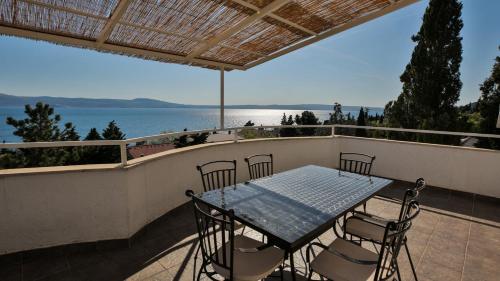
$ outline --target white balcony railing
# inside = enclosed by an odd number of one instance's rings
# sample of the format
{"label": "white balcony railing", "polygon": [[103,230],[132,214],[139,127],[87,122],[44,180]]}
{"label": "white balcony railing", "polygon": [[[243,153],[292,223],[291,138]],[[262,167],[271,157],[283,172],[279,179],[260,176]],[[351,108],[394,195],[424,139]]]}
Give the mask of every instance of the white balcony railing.
{"label": "white balcony railing", "polygon": [[221,129],[211,129],[188,131],[158,134],[149,136],[139,137],[122,140],[107,140],[85,141],[69,141],[47,142],[34,142],[12,143],[0,143],[0,149],[37,148],[79,147],[88,146],[119,146],[121,163],[123,166],[127,166],[128,162],[126,149],[128,144],[141,142],[152,141],[168,138],[174,138],[186,135],[205,133],[210,133],[215,131],[220,132],[224,132],[233,131],[234,142],[238,142],[238,132],[244,129],[270,129],[293,128],[320,128],[332,130],[331,136],[335,137],[335,128],[363,129],[381,131],[400,132],[424,134],[446,135],[455,136],[486,138],[493,138],[500,139],[500,135],[492,134],[485,134],[465,132],[439,131],[397,128],[366,126],[344,125],[283,125],[279,126],[273,125],[268,126],[236,127]]}
{"label": "white balcony railing", "polygon": [[[293,128],[315,127],[330,129],[324,131],[329,136],[243,140],[237,140],[211,144],[206,144],[172,150],[127,161],[126,157],[122,157],[122,167],[115,165],[92,165],[0,170],[0,254],[71,243],[129,238],[146,225],[162,215],[186,202],[184,191],[189,188],[198,192],[202,191],[199,173],[195,168],[198,164],[217,159],[237,159],[237,182],[248,180],[247,166],[243,159],[249,155],[273,152],[276,172],[311,164],[334,168],[338,167],[339,152],[352,151],[377,155],[373,175],[407,181],[409,182],[423,176],[430,185],[456,190],[500,198],[498,167],[500,163],[500,151],[371,138],[364,138],[333,134],[336,128],[363,129],[496,138],[500,136],[483,134],[427,131],[372,127],[336,126],[286,126]],[[117,145],[125,149],[127,144],[197,133],[214,131],[203,130],[187,132],[163,134],[119,141],[107,141],[0,144],[0,148],[23,148],[101,145]],[[249,128],[241,127],[226,129],[234,132]],[[262,126],[263,129],[285,128],[281,126]]]}

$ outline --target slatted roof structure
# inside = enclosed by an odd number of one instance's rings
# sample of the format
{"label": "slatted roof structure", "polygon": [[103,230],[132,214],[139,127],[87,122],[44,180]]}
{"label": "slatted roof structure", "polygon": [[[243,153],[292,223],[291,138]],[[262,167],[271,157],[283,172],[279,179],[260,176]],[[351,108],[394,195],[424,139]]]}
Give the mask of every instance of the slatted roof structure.
{"label": "slatted roof structure", "polygon": [[0,0],[0,34],[22,37],[62,44],[160,61],[193,65],[209,68],[231,70],[245,70],[360,24],[416,2],[418,0]]}

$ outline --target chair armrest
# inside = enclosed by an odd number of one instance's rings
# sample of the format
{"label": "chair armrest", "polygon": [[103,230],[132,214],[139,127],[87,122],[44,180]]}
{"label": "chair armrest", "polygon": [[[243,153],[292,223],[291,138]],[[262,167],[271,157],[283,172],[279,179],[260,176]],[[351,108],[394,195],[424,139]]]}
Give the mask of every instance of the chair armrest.
{"label": "chair armrest", "polygon": [[391,222],[395,222],[397,220],[383,218],[375,215],[370,214],[365,212],[356,211],[352,214],[354,215],[349,218],[357,217],[355,218],[360,219],[370,223],[378,225],[382,227],[386,227],[387,224]]}

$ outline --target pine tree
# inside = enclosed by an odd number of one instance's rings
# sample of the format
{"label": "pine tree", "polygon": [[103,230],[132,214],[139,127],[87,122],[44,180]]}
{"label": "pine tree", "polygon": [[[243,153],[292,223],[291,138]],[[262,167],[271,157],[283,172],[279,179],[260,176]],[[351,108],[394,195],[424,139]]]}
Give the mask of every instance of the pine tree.
{"label": "pine tree", "polygon": [[[121,157],[120,150],[119,146],[102,146],[100,149],[100,155],[101,153],[100,162],[103,163],[115,163],[120,162]],[[113,119],[103,131],[102,134],[103,139],[108,140],[125,140],[125,135],[117,125]]]}
{"label": "pine tree", "polygon": [[[80,161],[81,164],[90,164],[105,163],[105,159],[102,157],[105,152],[101,153],[101,147],[99,146],[87,146],[82,149],[82,155]],[[84,139],[85,141],[89,141],[102,140],[102,138],[96,128],[91,128],[89,132],[85,138]]]}
{"label": "pine tree", "polygon": [[[33,107],[30,105],[25,105],[25,112],[28,118],[17,120],[9,116],[5,122],[15,128],[14,135],[19,136],[25,142],[45,142],[79,140],[79,136],[76,131],[76,129],[72,123],[66,123],[62,132],[59,127],[59,123],[61,120],[61,116],[57,114],[54,115],[54,110],[50,105],[39,102]],[[54,166],[72,164],[79,160],[79,153],[80,149],[76,148],[33,148],[31,149],[20,149],[15,152],[15,163],[9,161],[4,159],[2,165],[4,167],[29,167]]]}
{"label": "pine tree", "polygon": [[335,102],[334,105],[333,109],[333,113],[330,113],[329,124],[341,124],[343,123],[345,119],[344,115],[342,111],[342,105],[339,103]]}
{"label": "pine tree", "polygon": [[[367,125],[366,120],[367,116],[367,112],[365,111],[364,107],[361,107],[359,112],[356,125],[359,126],[365,126]],[[367,135],[367,134],[365,129],[356,129],[356,136],[362,137],[366,137]]]}
{"label": "pine tree", "polygon": [[[478,110],[482,118],[480,124],[480,129],[482,133],[493,134],[500,134],[500,129],[496,128],[498,119],[500,107],[500,56],[497,56],[490,76],[480,85],[481,95],[478,102]],[[479,147],[499,149],[500,147],[500,139],[487,139],[481,138],[478,143]]]}
{"label": "pine tree", "polygon": [[418,33],[411,38],[416,44],[411,59],[400,79],[403,84],[402,92],[396,100],[387,104],[385,112],[389,125],[398,127],[439,130],[453,130],[456,124],[457,112],[455,105],[459,98],[460,92],[462,86],[459,69],[462,59],[462,47],[460,34],[463,24],[461,17],[462,4],[457,0],[431,0],[425,12],[422,25]]}
{"label": "pine tree", "polygon": [[[295,128],[281,128],[279,133],[281,137],[292,137],[297,135],[297,132]],[[294,124],[294,121],[292,115],[289,115],[287,120],[287,117],[285,113],[283,113],[283,116],[281,121],[281,125],[287,126],[286,125],[290,126]]]}
{"label": "pine tree", "polygon": [[93,140],[102,140],[102,138],[101,136],[98,132],[96,128],[91,128],[89,132],[85,138],[84,140],[88,141]]}
{"label": "pine tree", "polygon": [[125,138],[125,134],[122,133],[120,129],[117,125],[114,119],[108,124],[107,128],[104,129],[102,133],[102,137],[107,140],[124,140]]}

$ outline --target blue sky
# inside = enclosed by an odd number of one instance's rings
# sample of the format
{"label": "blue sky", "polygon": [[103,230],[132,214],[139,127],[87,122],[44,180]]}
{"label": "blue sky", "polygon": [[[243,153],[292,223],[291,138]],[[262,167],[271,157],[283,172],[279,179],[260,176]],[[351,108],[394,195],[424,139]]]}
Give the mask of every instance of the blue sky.
{"label": "blue sky", "polygon": [[[273,104],[320,103],[331,104],[335,101],[347,105],[384,106],[388,101],[397,97],[401,89],[399,77],[410,58],[414,46],[409,37],[418,31],[428,1],[421,1],[411,6],[337,35],[246,71],[233,71],[226,74],[226,104]],[[33,96],[45,95],[71,97],[116,98],[130,98],[143,97],[190,104],[217,104],[219,95],[219,72],[215,71],[179,65],[161,63],[40,42],[10,37],[0,36],[0,92],[14,95]],[[459,105],[477,100],[479,93],[479,84],[489,75],[494,57],[500,54],[497,47],[500,43],[500,1],[486,0],[463,0],[463,62],[461,68],[463,86]]]}

